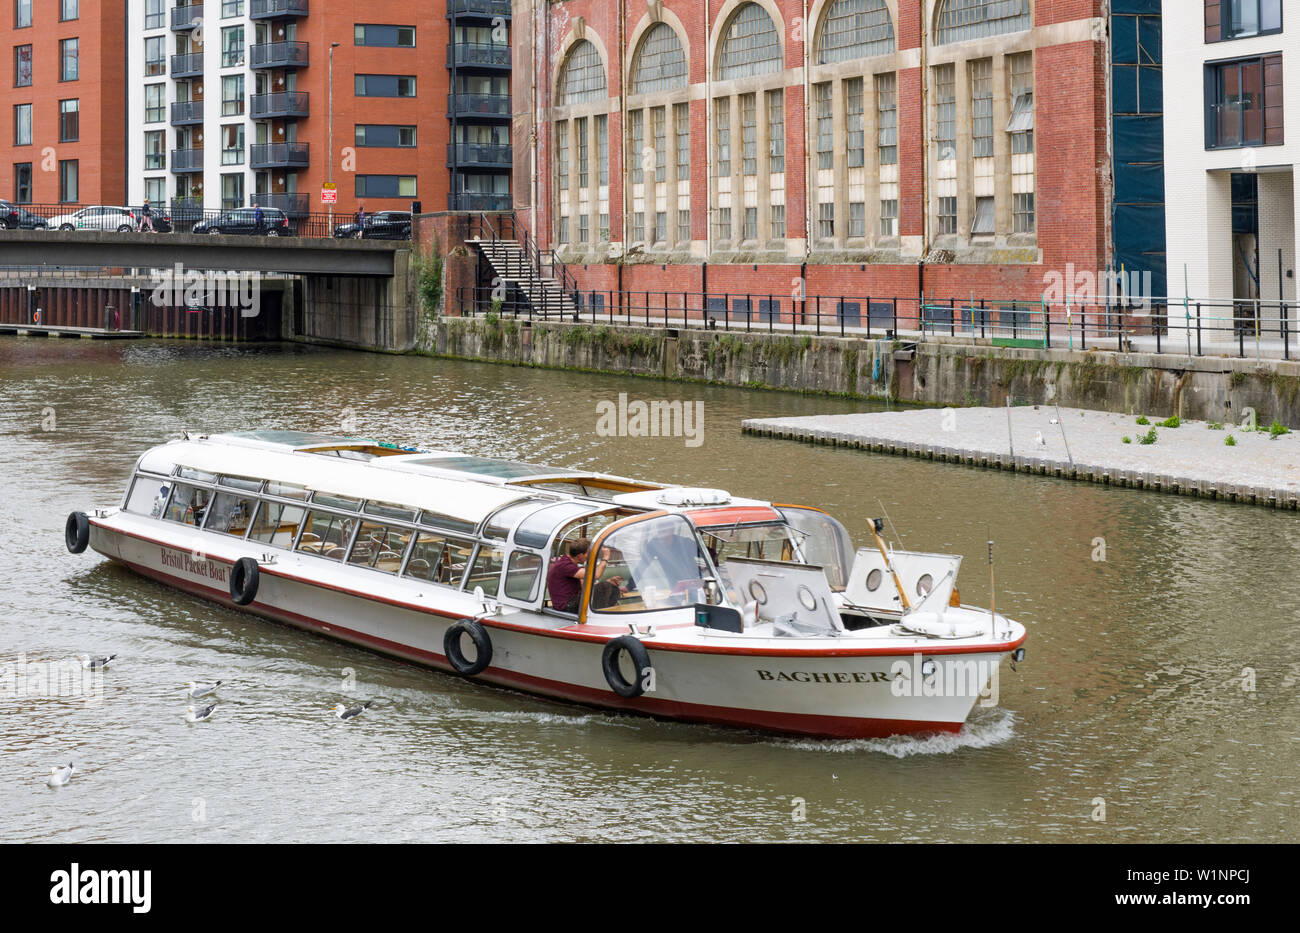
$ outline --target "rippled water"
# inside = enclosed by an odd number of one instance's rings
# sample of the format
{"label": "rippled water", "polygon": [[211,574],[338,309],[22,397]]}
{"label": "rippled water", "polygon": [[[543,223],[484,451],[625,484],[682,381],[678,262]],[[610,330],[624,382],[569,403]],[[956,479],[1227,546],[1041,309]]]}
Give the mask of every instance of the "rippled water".
{"label": "rippled water", "polygon": [[[595,840],[1262,841],[1300,837],[1295,776],[1300,769],[1300,573],[1300,524],[1293,514],[741,436],[741,418],[861,410],[845,401],[608,377],[290,347],[252,348],[0,338],[0,665],[63,663],[81,653],[122,655],[103,677],[103,702],[0,693],[0,840],[204,841]],[[184,429],[214,431],[265,426],[351,431],[434,446],[722,488],[757,497],[822,505],[844,519],[858,540],[883,505],[910,548],[965,553],[964,601],[988,605],[987,538],[996,539],[997,605],[1029,627],[1026,663],[1002,670],[1000,707],[979,711],[959,736],[824,742],[610,715],[457,680],[201,602],[62,545],[67,512],[116,502],[139,451]],[[597,437],[595,404],[626,391],[633,399],[678,398],[705,402],[705,442]],[[207,677],[231,681],[211,722],[187,725],[182,684]],[[377,698],[377,705],[351,724],[333,718],[329,707],[352,697]],[[72,760],[79,771],[65,788],[44,786],[50,767]],[[1107,560],[1092,560],[1101,537]],[[342,690],[350,668],[357,691]]]}

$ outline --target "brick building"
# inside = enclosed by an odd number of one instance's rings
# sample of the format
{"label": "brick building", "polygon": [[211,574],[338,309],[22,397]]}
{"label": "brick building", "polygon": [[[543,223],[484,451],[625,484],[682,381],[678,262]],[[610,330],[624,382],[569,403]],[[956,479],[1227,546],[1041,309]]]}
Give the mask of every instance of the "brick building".
{"label": "brick building", "polygon": [[126,190],[125,115],[126,88],[122,76],[121,46],[125,28],[125,0],[10,0],[0,18],[0,42],[9,52],[12,66],[8,132],[0,134],[0,199],[31,203],[82,202],[123,203]]}
{"label": "brick building", "polygon": [[515,202],[543,248],[554,247],[583,289],[754,293],[787,300],[802,275],[808,294],[1040,299],[1051,272],[1106,269],[1111,257],[1107,5],[1100,0],[525,0],[515,5]]}

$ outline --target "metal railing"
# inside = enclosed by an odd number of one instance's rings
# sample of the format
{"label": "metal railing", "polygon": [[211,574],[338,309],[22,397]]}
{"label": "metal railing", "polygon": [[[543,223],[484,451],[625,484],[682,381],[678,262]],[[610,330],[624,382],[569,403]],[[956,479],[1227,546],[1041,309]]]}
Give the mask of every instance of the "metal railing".
{"label": "metal railing", "polygon": [[254,168],[305,166],[310,165],[310,148],[308,143],[303,142],[285,143],[255,144],[251,147],[249,156],[250,166]]}
{"label": "metal railing", "polygon": [[511,100],[509,95],[458,93],[450,93],[448,97],[448,111],[461,116],[473,116],[507,117],[511,116]]}
{"label": "metal railing", "polygon": [[251,45],[250,67],[257,68],[294,67],[307,66],[309,62],[309,42],[283,41],[257,44]]}
{"label": "metal railing", "polygon": [[281,16],[289,16],[308,15],[308,0],[251,0],[249,15],[251,19]]}
{"label": "metal railing", "polygon": [[497,255],[504,242],[517,244],[526,259],[535,279],[553,279],[563,294],[572,295],[578,291],[578,282],[553,250],[541,250],[525,224],[519,222],[515,211],[503,212],[490,215],[482,211],[470,218],[470,238],[487,242],[493,254]]}
{"label": "metal railing", "polygon": [[509,167],[512,163],[512,147],[508,145],[465,143],[448,143],[447,150],[449,164],[465,166],[476,165],[503,167]]}
{"label": "metal railing", "polygon": [[203,5],[200,1],[188,5],[178,6],[171,11],[170,22],[171,30],[184,30],[193,28],[203,17]]}
{"label": "metal railing", "polygon": [[255,94],[250,97],[250,112],[253,119],[290,116],[309,116],[310,92],[280,92],[282,93]]}
{"label": "metal railing", "polygon": [[506,44],[475,42],[454,42],[447,45],[447,62],[454,62],[456,66],[476,66],[511,67],[511,47]]}
{"label": "metal railing", "polygon": [[192,100],[190,101],[177,101],[172,103],[170,109],[170,120],[171,124],[195,123],[203,123],[203,100]]}
{"label": "metal railing", "polygon": [[453,15],[471,15],[491,17],[500,16],[511,17],[511,0],[447,0],[447,11]]}
{"label": "metal railing", "polygon": [[204,163],[204,150],[201,148],[173,149],[170,154],[171,172],[190,172],[202,170]]}
{"label": "metal railing", "polygon": [[203,52],[172,55],[170,59],[170,69],[172,76],[176,78],[202,74],[204,70]]}

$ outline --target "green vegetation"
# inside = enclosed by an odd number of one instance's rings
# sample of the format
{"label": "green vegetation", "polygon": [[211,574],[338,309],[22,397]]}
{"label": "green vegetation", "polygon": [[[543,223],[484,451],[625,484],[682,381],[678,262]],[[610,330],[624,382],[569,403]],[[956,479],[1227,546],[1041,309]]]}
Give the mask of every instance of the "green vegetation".
{"label": "green vegetation", "polygon": [[1224,430],[1224,424],[1220,422],[1208,422],[1207,425],[1207,429],[1212,430]]}
{"label": "green vegetation", "polygon": [[1274,438],[1285,434],[1290,433],[1290,429],[1276,420],[1275,419],[1269,429],[1270,436]]}
{"label": "green vegetation", "polygon": [[1139,416],[1136,420],[1136,424],[1144,426],[1151,424],[1149,420],[1146,416]]}
{"label": "green vegetation", "polygon": [[1132,440],[1130,436],[1122,436],[1122,444],[1131,444]]}
{"label": "green vegetation", "polygon": [[1138,443],[1142,445],[1150,445],[1156,443],[1158,438],[1157,433],[1154,427],[1151,427],[1147,433],[1138,437]]}
{"label": "green vegetation", "polygon": [[443,292],[443,271],[444,261],[441,255],[439,242],[435,238],[428,256],[423,258],[416,256],[412,262],[417,276],[417,288],[421,309],[425,315],[430,316],[436,314]]}
{"label": "green vegetation", "polygon": [[1225,445],[1230,447],[1238,445],[1233,435],[1229,434],[1225,439]]}
{"label": "green vegetation", "polygon": [[1157,426],[1168,428],[1179,428],[1181,421],[1177,414],[1163,421],[1157,422]]}

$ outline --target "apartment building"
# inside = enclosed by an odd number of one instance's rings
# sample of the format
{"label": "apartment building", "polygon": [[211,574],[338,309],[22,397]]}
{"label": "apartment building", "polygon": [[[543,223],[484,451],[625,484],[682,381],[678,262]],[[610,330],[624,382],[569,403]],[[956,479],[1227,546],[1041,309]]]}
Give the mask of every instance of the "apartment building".
{"label": "apartment building", "polygon": [[1300,155],[1300,24],[1295,6],[1282,0],[1200,0],[1194,3],[1165,3],[1163,22],[1165,85],[1165,165],[1170,295],[1193,299],[1295,301],[1298,216],[1294,176]]}
{"label": "apartment building", "polygon": [[124,33],[127,0],[4,0],[5,9],[0,15],[0,42],[11,56],[10,128],[0,136],[0,198],[25,203],[122,203],[126,195],[125,108],[126,91],[119,54]]}

